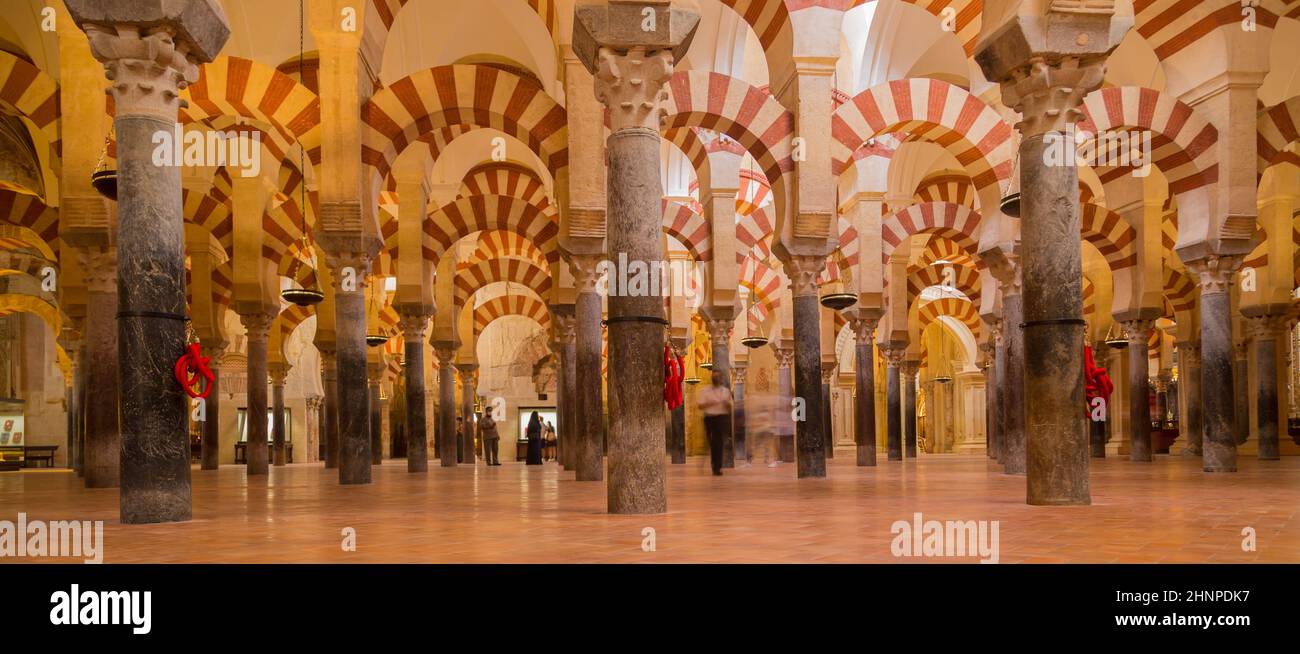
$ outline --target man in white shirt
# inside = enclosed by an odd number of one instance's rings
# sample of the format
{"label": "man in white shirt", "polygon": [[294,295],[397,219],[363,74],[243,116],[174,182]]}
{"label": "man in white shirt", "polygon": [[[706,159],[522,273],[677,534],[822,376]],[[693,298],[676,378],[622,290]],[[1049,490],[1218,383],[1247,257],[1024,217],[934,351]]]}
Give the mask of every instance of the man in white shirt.
{"label": "man in white shirt", "polygon": [[730,390],[726,385],[726,378],[723,372],[712,371],[712,384],[697,393],[697,403],[703,414],[706,431],[709,439],[712,471],[714,476],[721,476],[722,460],[724,444],[730,428],[730,419],[732,408],[732,399]]}

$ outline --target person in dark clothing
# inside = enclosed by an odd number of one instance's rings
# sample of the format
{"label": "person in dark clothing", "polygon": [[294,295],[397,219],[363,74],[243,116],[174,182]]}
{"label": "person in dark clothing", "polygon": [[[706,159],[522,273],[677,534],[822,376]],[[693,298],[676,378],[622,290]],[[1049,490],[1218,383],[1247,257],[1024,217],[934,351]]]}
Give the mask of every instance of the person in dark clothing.
{"label": "person in dark clothing", "polygon": [[501,465],[498,457],[499,435],[496,424],[489,412],[484,411],[483,416],[479,422],[479,427],[484,449],[484,459],[486,464],[490,466],[497,466]]}
{"label": "person in dark clothing", "polygon": [[529,465],[542,465],[542,439],[543,427],[538,412],[533,411],[526,428],[526,437],[528,442],[526,464]]}
{"label": "person in dark clothing", "polygon": [[712,384],[697,393],[697,403],[703,414],[710,447],[712,475],[722,476],[723,452],[725,440],[730,438],[730,425],[732,405],[730,390],[726,385],[727,379],[723,373],[715,370],[712,374]]}
{"label": "person in dark clothing", "polygon": [[464,447],[465,443],[463,418],[458,416],[456,419],[455,437],[456,441],[457,463],[464,463]]}

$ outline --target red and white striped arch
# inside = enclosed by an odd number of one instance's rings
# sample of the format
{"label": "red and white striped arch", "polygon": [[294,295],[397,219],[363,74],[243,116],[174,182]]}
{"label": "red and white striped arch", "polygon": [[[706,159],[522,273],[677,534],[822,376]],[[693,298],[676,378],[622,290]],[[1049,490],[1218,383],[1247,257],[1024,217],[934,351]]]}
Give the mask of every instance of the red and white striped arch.
{"label": "red and white striped arch", "polygon": [[476,335],[482,333],[494,321],[504,316],[517,315],[532,319],[544,330],[550,331],[550,313],[548,307],[542,302],[531,296],[523,295],[503,295],[491,299],[474,308],[474,331]]}
{"label": "red and white striped arch", "polygon": [[545,269],[549,264],[546,254],[534,243],[530,239],[514,232],[505,230],[491,230],[480,233],[476,248],[468,259],[467,263],[476,263],[487,260],[499,258],[516,258],[525,260]]}
{"label": "red and white striped arch", "polygon": [[969,328],[973,336],[978,340],[982,325],[977,306],[970,301],[956,298],[942,298],[919,305],[917,312],[917,330],[915,334],[919,343],[919,337],[930,324],[942,316],[951,317]]}
{"label": "red and white striped arch", "polygon": [[50,251],[57,253],[61,243],[58,231],[58,210],[47,206],[36,196],[20,193],[7,189],[0,189],[0,217],[9,224],[17,226],[29,231],[30,235],[42,241],[41,245]]}
{"label": "red and white striped arch", "polygon": [[[374,12],[377,21],[366,21],[364,31],[379,42],[382,48],[386,43],[389,34],[401,11],[412,0],[366,0],[368,4]],[[551,36],[558,52],[560,40],[559,0],[518,0],[533,10]]]}
{"label": "red and white striped arch", "polygon": [[552,266],[558,264],[558,223],[555,218],[533,205],[521,199],[494,195],[480,195],[456,200],[433,212],[424,223],[424,232],[433,239],[430,248],[423,253],[428,260],[436,261],[457,241],[475,232],[498,230],[512,231],[532,241],[545,255]]}
{"label": "red and white striped arch", "polygon": [[544,301],[549,300],[552,287],[552,281],[549,268],[537,265],[528,260],[515,258],[498,258],[469,263],[458,264],[455,276],[455,302],[457,306],[464,306],[471,297],[474,292],[491,284],[501,282],[511,282],[528,288]]}
{"label": "red and white striped arch", "polygon": [[662,227],[665,232],[683,244],[697,262],[711,261],[712,257],[711,233],[707,221],[690,207],[678,202],[663,199],[661,203],[663,212],[662,217]]}
{"label": "red and white striped arch", "polygon": [[[946,19],[950,14],[954,20],[951,31],[956,35],[968,57],[973,55],[975,46],[980,32],[983,0],[903,0],[903,1],[920,7],[939,18]],[[865,4],[874,0],[851,0],[850,8]]]}
{"label": "red and white striped arch", "polygon": [[965,249],[963,245],[952,239],[940,236],[932,236],[928,241],[919,259],[920,265],[929,265],[941,262],[946,262],[958,265],[971,266],[979,269],[983,263],[976,260],[974,251]]}
{"label": "red and white striped arch", "polygon": [[425,135],[453,126],[468,125],[499,130],[525,143],[553,173],[568,166],[567,112],[534,81],[491,66],[475,65],[454,65],[436,67],[414,73],[375,93],[362,109],[362,158],[382,178],[387,176],[396,157],[407,147]]}
{"label": "red and white striped arch", "polygon": [[1082,203],[1081,208],[1081,237],[1096,246],[1114,272],[1134,266],[1137,262],[1136,243],[1136,232],[1119,214],[1099,205],[1091,203]]}
{"label": "red and white striped arch", "polygon": [[[936,286],[951,288],[961,292],[976,306],[980,304],[982,286],[979,271],[973,266],[958,264],[932,264],[909,268],[907,284],[907,302],[909,307],[925,289]],[[944,272],[951,268],[951,273]]]}
{"label": "red and white striped arch", "polygon": [[[1162,61],[1211,34],[1221,27],[1241,24],[1245,16],[1243,0],[1135,0],[1133,4],[1135,15],[1135,32],[1144,38],[1152,48],[1157,58]],[[1279,16],[1300,17],[1300,7],[1295,6],[1294,0],[1263,0],[1250,3],[1254,8],[1258,27],[1274,28]]]}
{"label": "red and white striped arch", "polygon": [[978,249],[980,214],[962,205],[939,202],[912,205],[885,217],[882,226],[882,261],[886,263],[896,247],[911,235],[922,233],[931,233],[955,241],[959,247],[969,253],[976,253]]}
{"label": "red and white striped arch", "polygon": [[1287,147],[1300,140],[1300,96],[1296,96],[1286,101],[1263,110],[1259,114],[1257,120],[1257,138],[1258,172],[1261,176],[1266,169],[1285,160],[1295,161],[1294,156],[1288,157]]}
{"label": "red and white striped arch", "polygon": [[916,190],[914,196],[915,202],[919,203],[932,202],[945,202],[967,206],[973,209],[975,198],[974,190],[969,177],[963,174],[942,174],[928,177],[921,181]]}
{"label": "red and white striped arch", "polygon": [[1014,154],[1014,131],[993,108],[960,87],[935,79],[913,78],[884,83],[863,91],[835,111],[832,117],[833,157],[833,173],[838,176],[854,161],[854,154],[869,140],[881,134],[907,131],[912,138],[934,142],[949,151],[965,169],[974,185],[982,207],[998,207],[1002,189],[1010,175]]}
{"label": "red and white striped arch", "polygon": [[221,116],[237,116],[266,123],[282,143],[300,143],[313,163],[319,163],[321,138],[320,109],[318,96],[292,78],[268,66],[241,57],[223,56],[208,64],[201,66],[199,79],[184,90],[181,95],[189,101],[189,107],[180,111],[182,122],[200,121]]}
{"label": "red and white striped arch", "polygon": [[493,162],[474,167],[465,174],[460,191],[460,197],[467,197],[477,195],[498,195],[519,198],[545,210],[555,205],[543,181],[535,171],[518,164],[502,162]]}
{"label": "red and white striped arch", "polygon": [[50,145],[50,168],[57,171],[61,169],[61,110],[59,102],[59,87],[57,81],[32,64],[8,52],[0,51],[0,108],[10,113],[29,119]]}
{"label": "red and white striped arch", "polygon": [[1153,133],[1154,163],[1167,176],[1171,193],[1176,194],[1200,188],[1218,181],[1218,164],[1214,147],[1218,138],[1217,130],[1189,106],[1175,98],[1154,89],[1128,86],[1102,89],[1085,96],[1083,107],[1084,116],[1077,128],[1097,134],[1118,130],[1148,130]]}
{"label": "red and white striped arch", "polygon": [[1197,284],[1188,274],[1165,266],[1163,276],[1163,294],[1176,314],[1164,316],[1176,320],[1176,315],[1194,310],[1197,302]]}

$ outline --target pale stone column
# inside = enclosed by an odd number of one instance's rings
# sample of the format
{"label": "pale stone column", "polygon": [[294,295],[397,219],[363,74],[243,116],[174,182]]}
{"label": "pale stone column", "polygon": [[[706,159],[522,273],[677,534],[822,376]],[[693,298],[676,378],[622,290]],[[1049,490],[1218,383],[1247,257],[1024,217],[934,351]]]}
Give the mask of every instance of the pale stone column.
{"label": "pale stone column", "polygon": [[906,353],[905,345],[892,345],[881,349],[887,363],[887,461],[901,461],[903,457],[903,421],[901,401],[902,390],[900,386],[900,368]]}
{"label": "pale stone column", "polygon": [[564,470],[574,470],[578,445],[577,408],[576,321],[572,306],[565,306],[554,309],[552,320],[555,327],[555,338],[560,360],[558,385],[560,405],[559,420],[560,462]]}
{"label": "pale stone column", "polygon": [[278,362],[267,367],[271,382],[272,440],[273,447],[272,462],[274,466],[283,466],[287,464],[285,408],[284,391],[289,369],[287,364]]}
{"label": "pale stone column", "polygon": [[192,514],[187,397],[171,375],[176,359],[184,353],[186,304],[183,220],[179,167],[154,165],[155,133],[173,133],[180,109],[187,105],[178,93],[198,78],[198,65],[214,60],[229,36],[229,26],[218,3],[197,1],[66,0],[66,6],[76,24],[88,35],[93,56],[104,64],[115,109],[114,128],[117,139],[118,183],[118,308],[116,320],[119,358],[126,364],[118,368],[121,431],[120,508],[123,523],[147,523],[189,520]]}
{"label": "pale stone column", "polygon": [[748,461],[750,457],[747,440],[746,425],[747,414],[745,410],[745,386],[748,366],[747,362],[736,361],[731,368],[731,384],[734,405],[732,430],[734,446],[734,458],[743,461]]}
{"label": "pale stone column", "polygon": [[473,411],[475,391],[475,372],[479,367],[475,364],[457,364],[456,369],[460,372],[461,388],[461,407],[460,411],[463,422],[463,462],[472,465],[476,463],[476,455],[474,449],[474,432],[475,416]]}
{"label": "pale stone column", "polygon": [[425,329],[432,315],[420,310],[409,310],[401,314],[401,325],[404,341],[404,353],[406,408],[405,432],[407,455],[407,470],[412,473],[426,472],[428,468],[425,401],[425,372],[424,341]]}
{"label": "pale stone column", "polygon": [[86,371],[87,363],[85,343],[83,339],[79,352],[79,357],[83,363],[77,369],[76,383],[79,400],[77,408],[78,414],[77,424],[75,466],[78,477],[82,478],[84,485],[86,441],[87,394]]}
{"label": "pale stone column", "polygon": [[857,466],[876,466],[876,426],[874,341],[878,318],[874,317],[854,318],[850,324],[855,336],[855,393],[854,416],[854,438]]}
{"label": "pale stone column", "polygon": [[782,424],[781,434],[778,438],[778,459],[784,462],[792,462],[795,457],[795,450],[793,437],[794,427],[791,423],[792,399],[792,367],[794,360],[794,349],[790,347],[774,347],[778,380],[778,391],[780,396],[779,405],[777,413],[778,419]]}
{"label": "pale stone column", "polygon": [[994,353],[990,386],[994,388],[992,415],[992,438],[990,438],[989,457],[1001,464],[1003,457],[1006,437],[1007,367],[1007,340],[1005,334],[1005,321],[999,319],[991,324]]}
{"label": "pale stone column", "polygon": [[94,391],[85,395],[84,442],[82,451],[85,488],[110,488],[119,486],[119,470],[121,451],[119,417],[118,336],[116,313],[118,306],[116,251],[110,247],[78,249],[78,253],[87,286],[87,301],[85,325],[85,361],[82,367],[86,388]]}
{"label": "pale stone column", "polygon": [[[733,317],[718,317],[720,309],[712,306],[709,310],[711,317],[704,319],[710,337],[712,362],[713,366],[711,372],[721,374],[729,388],[731,382],[730,343],[734,322]],[[735,468],[735,436],[734,432],[735,410],[735,399],[733,393],[733,411],[728,421],[727,432],[724,436],[724,445],[722,459],[722,468]],[[731,307],[721,307],[723,313]]]}
{"label": "pale stone column", "polygon": [[455,467],[458,463],[455,430],[454,364],[455,348],[447,344],[439,342],[434,345],[434,352],[439,365],[438,432],[438,454],[441,467]]}
{"label": "pale stone column", "polygon": [[917,445],[917,421],[916,408],[917,382],[919,367],[919,360],[904,360],[899,366],[902,396],[901,400],[903,411],[902,419],[904,446],[904,458],[914,459],[918,456]]}
{"label": "pale stone column", "polygon": [[[687,391],[683,380],[681,387],[683,400],[682,404],[672,410],[669,428],[669,439],[666,446],[672,464],[686,464],[687,451],[686,438],[686,423]],[[673,337],[669,339],[674,356],[685,358],[686,349],[689,345],[689,338]]]}
{"label": "pale stone column", "polygon": [[1202,383],[1199,341],[1183,341],[1177,343],[1179,355],[1179,380],[1186,408],[1186,423],[1181,427],[1185,435],[1185,446],[1181,454],[1199,456],[1202,451]]}
{"label": "pale stone column", "polygon": [[1002,295],[1001,347],[1005,350],[1005,365],[999,370],[1000,376],[999,397],[1001,401],[1000,460],[1006,474],[1026,474],[1026,459],[1027,437],[1025,405],[1026,399],[1024,309],[1024,296],[1022,292],[1023,267],[1018,256],[1008,258],[1010,266],[1002,270],[997,267]]}
{"label": "pale stone column", "polygon": [[225,354],[225,343],[211,345],[203,344],[203,349],[210,358],[209,367],[213,376],[210,393],[206,399],[205,416],[201,446],[200,470],[218,470],[219,464],[221,431],[220,430],[220,394],[221,364]]}
{"label": "pale stone column", "polygon": [[[607,140],[608,258],[648,263],[664,261],[661,229],[660,140],[659,129],[675,60],[685,54],[700,18],[697,13],[671,8],[666,1],[613,0],[607,4],[576,6],[574,25],[574,52],[595,77],[595,95],[607,108],[611,134]],[[608,335],[611,414],[617,413],[619,419],[610,422],[608,504],[609,513],[663,513],[667,508],[663,453],[664,416],[662,408],[664,321],[663,299],[657,295],[631,296],[621,295],[609,297]],[[652,11],[653,29],[647,29],[647,15]]]}
{"label": "pale stone column", "polygon": [[[1248,374],[1249,368],[1248,354],[1249,346],[1248,339],[1243,339],[1233,343],[1232,376],[1234,386],[1233,393],[1235,442],[1239,447],[1248,440],[1250,434],[1249,421],[1249,400],[1248,396],[1249,378]],[[1197,450],[1196,454],[1201,456],[1202,452]]]}
{"label": "pale stone column", "polygon": [[1256,409],[1258,434],[1258,460],[1279,460],[1279,407],[1277,381],[1277,335],[1287,333],[1288,315],[1264,313],[1249,316],[1251,338],[1255,347],[1255,372],[1254,377],[1257,381]]}
{"label": "pale stone column", "polygon": [[596,290],[598,256],[572,256],[569,265],[575,281],[575,408],[575,447],[574,457],[575,477],[576,481],[600,481],[604,479],[603,442],[604,438],[602,382],[602,343],[601,330],[602,300]]}
{"label": "pale stone column", "polygon": [[833,459],[833,454],[835,443],[831,406],[831,383],[838,366],[837,362],[822,361],[821,371],[822,414],[825,438],[825,455],[827,459]]}
{"label": "pale stone column", "polygon": [[1240,263],[1239,258],[1210,256],[1198,261],[1186,262],[1188,270],[1198,276],[1200,285],[1202,372],[1203,378],[1215,380],[1215,383],[1202,387],[1204,429],[1202,458],[1204,472],[1236,472],[1237,443],[1234,434],[1236,422],[1233,390],[1235,384],[1247,382],[1245,378],[1233,379],[1231,312],[1230,292],[1233,274]]}
{"label": "pale stone column", "polygon": [[246,452],[247,475],[268,475],[267,421],[268,341],[268,334],[272,321],[271,317],[262,313],[240,315],[241,321],[246,330],[247,350],[246,429],[247,433]]}
{"label": "pale stone column", "polygon": [[338,405],[337,360],[335,350],[319,342],[317,346],[321,354],[322,366],[322,384],[324,392],[324,413],[323,436],[326,454],[325,463],[325,469],[336,469],[339,465],[339,456],[340,442],[338,430],[339,426]]}
{"label": "pale stone column", "polygon": [[322,397],[313,395],[305,398],[305,410],[304,423],[306,430],[305,449],[308,463],[323,460],[321,455],[322,449]]}
{"label": "pale stone column", "polygon": [[1148,319],[1122,321],[1121,325],[1128,344],[1127,352],[1129,360],[1127,385],[1128,389],[1130,452],[1130,460],[1148,462],[1152,460],[1152,451],[1150,431],[1151,425],[1149,406],[1149,337],[1153,322]]}
{"label": "pale stone column", "polygon": [[375,466],[382,464],[383,445],[382,441],[383,407],[381,393],[381,385],[384,368],[382,361],[382,354],[380,354],[380,361],[367,363],[367,397],[368,419],[367,423],[368,445],[368,465]]}
{"label": "pale stone column", "polygon": [[[995,363],[996,355],[996,343],[991,340],[980,346],[983,356],[981,368],[984,376],[985,386],[985,446],[987,458],[994,458],[994,450],[996,446],[997,432],[996,433],[997,421],[996,413],[997,409],[996,367]],[[993,329],[992,322],[989,329]]]}

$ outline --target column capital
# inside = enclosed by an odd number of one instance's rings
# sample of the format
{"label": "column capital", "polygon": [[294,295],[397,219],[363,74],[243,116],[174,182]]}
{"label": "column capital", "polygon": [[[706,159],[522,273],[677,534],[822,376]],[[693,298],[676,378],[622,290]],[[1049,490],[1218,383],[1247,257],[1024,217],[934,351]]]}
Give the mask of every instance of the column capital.
{"label": "column capital", "polygon": [[399,308],[400,329],[404,339],[408,343],[422,341],[425,330],[433,312],[420,309]]}
{"label": "column capital", "polygon": [[600,275],[598,268],[599,264],[605,260],[602,255],[590,254],[569,254],[568,259],[571,273],[574,279],[576,293],[596,293],[596,285]]}
{"label": "column capital", "polygon": [[1184,262],[1188,270],[1197,276],[1202,295],[1226,293],[1230,291],[1233,276],[1242,263],[1243,257],[1236,255],[1210,255],[1201,259]]}
{"label": "column capital", "polygon": [[285,384],[289,372],[291,368],[286,362],[269,362],[267,369],[272,385],[281,386]]}
{"label": "column capital", "polygon": [[555,311],[552,314],[552,323],[555,333],[554,340],[561,345],[568,345],[576,342],[576,316],[571,312],[567,313]]}
{"label": "column capital", "polygon": [[666,114],[665,104],[668,98],[666,83],[673,74],[674,58],[671,51],[664,50],[649,52],[641,45],[621,54],[604,46],[599,49],[594,84],[596,97],[608,110],[611,133],[634,128],[657,130]]}
{"label": "column capital", "polygon": [[1180,341],[1175,343],[1179,357],[1180,370],[1200,366],[1200,345],[1199,341],[1194,340],[1190,341]]}
{"label": "column capital", "polygon": [[1106,69],[1104,56],[1086,59],[1068,57],[1056,62],[1049,62],[1045,56],[1033,56],[1025,66],[1013,72],[1013,78],[1001,82],[1002,96],[1007,105],[1023,116],[1017,127],[1024,138],[1046,134],[1050,132],[1060,133],[1068,131],[1084,116],[1080,108],[1084,97],[1101,86]]}
{"label": "column capital", "polygon": [[1145,345],[1148,343],[1149,335],[1155,320],[1139,318],[1120,322],[1121,329],[1125,337],[1131,345]]}
{"label": "column capital", "polygon": [[826,256],[790,254],[783,262],[786,275],[791,281],[792,295],[796,297],[812,295],[816,296],[818,289],[817,279],[826,268]]}
{"label": "column capital", "polygon": [[734,318],[708,317],[704,318],[705,325],[714,346],[721,345],[729,345],[734,326]]}
{"label": "column capital", "polygon": [[748,363],[734,363],[730,368],[731,382],[733,387],[738,384],[745,384],[747,375]]}
{"label": "column capital", "polygon": [[834,361],[822,361],[821,371],[822,383],[828,386],[833,380],[834,376],[838,369],[838,362]]}
{"label": "column capital", "polygon": [[75,247],[76,256],[83,271],[83,278],[88,291],[92,293],[117,293],[117,255],[116,248],[112,246]]}
{"label": "column capital", "polygon": [[854,318],[849,320],[849,324],[855,336],[855,343],[860,345],[863,344],[870,344],[874,339],[879,320],[878,318]]}
{"label": "column capital", "polygon": [[892,345],[881,348],[881,352],[888,364],[888,367],[895,368],[900,368],[906,354],[906,347]]}
{"label": "column capital", "polygon": [[1245,316],[1249,338],[1254,341],[1276,341],[1278,336],[1288,328],[1290,317],[1286,314],[1271,314],[1248,315]]}
{"label": "column capital", "polygon": [[777,369],[787,369],[791,367],[793,363],[794,349],[783,347],[772,347],[775,356]]}
{"label": "column capital", "polygon": [[905,375],[907,377],[914,377],[919,371],[920,364],[919,360],[903,360],[898,366],[901,374]]}
{"label": "column capital", "polygon": [[262,312],[240,314],[241,324],[245,327],[246,333],[246,337],[250,343],[265,343],[269,335],[269,330],[274,320],[274,317]]}
{"label": "column capital", "polygon": [[454,357],[456,353],[456,348],[448,345],[440,344],[435,344],[433,350],[440,369],[447,366],[453,366]]}

